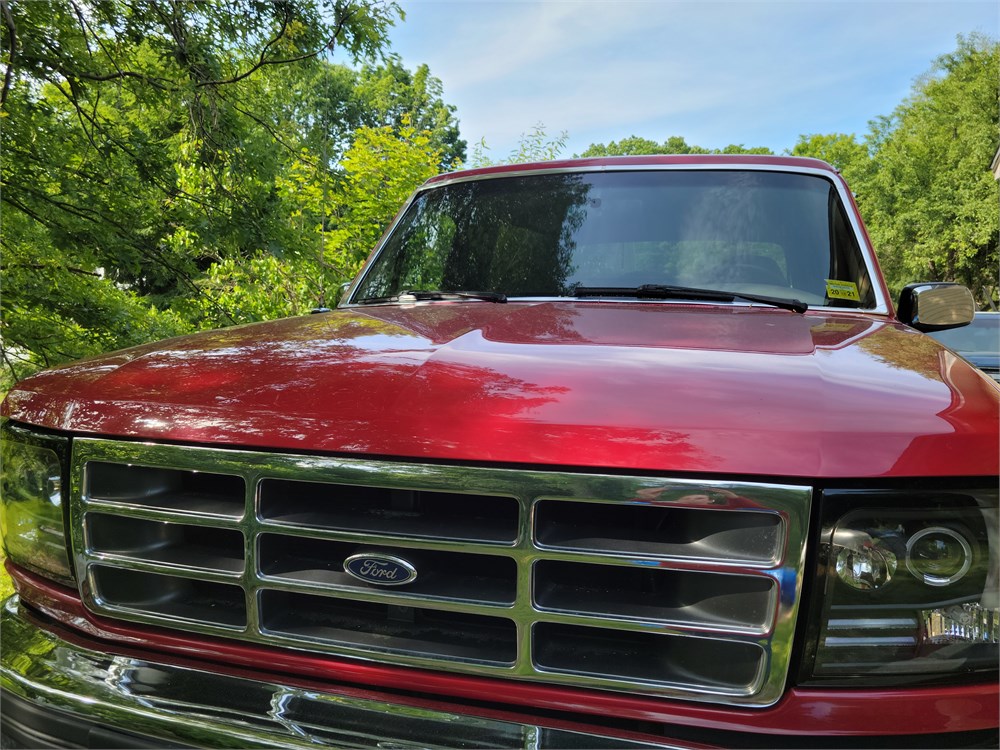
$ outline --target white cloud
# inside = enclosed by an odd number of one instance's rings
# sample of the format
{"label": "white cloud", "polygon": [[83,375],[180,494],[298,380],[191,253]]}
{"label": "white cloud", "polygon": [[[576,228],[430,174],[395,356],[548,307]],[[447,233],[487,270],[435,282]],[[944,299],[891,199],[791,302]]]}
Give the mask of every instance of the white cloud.
{"label": "white cloud", "polygon": [[529,79],[546,69],[566,70],[568,60],[592,48],[600,39],[619,38],[641,30],[642,20],[636,10],[646,3],[572,2],[495,2],[475,4],[471,10],[467,4],[435,3],[456,12],[454,34],[449,33],[442,46],[431,56],[441,58],[441,64],[453,69],[450,84],[457,90],[511,80],[512,76]]}
{"label": "white cloud", "polygon": [[569,152],[582,151],[590,142],[617,139],[633,134],[660,140],[680,134],[690,142],[717,148],[732,142],[790,148],[798,134],[836,130],[864,133],[868,120],[891,111],[936,56],[953,48],[956,34],[980,30],[996,35],[1000,22],[994,2],[689,2],[552,0],[548,2],[411,2],[403,3],[409,18],[393,36],[408,65],[426,62],[445,85],[445,99],[457,107],[464,137],[472,144],[484,136],[497,155],[512,150],[520,133],[543,121],[551,135],[567,129],[571,137]]}

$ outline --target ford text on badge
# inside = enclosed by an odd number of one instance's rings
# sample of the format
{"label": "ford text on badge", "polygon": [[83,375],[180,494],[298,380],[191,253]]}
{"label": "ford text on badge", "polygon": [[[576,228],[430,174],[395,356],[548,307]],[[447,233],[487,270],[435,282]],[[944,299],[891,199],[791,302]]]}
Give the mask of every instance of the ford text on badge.
{"label": "ford text on badge", "polygon": [[365,582],[380,585],[400,585],[409,583],[415,580],[417,576],[417,570],[410,563],[403,559],[395,556],[378,554],[360,553],[347,558],[344,563],[344,570],[353,577]]}

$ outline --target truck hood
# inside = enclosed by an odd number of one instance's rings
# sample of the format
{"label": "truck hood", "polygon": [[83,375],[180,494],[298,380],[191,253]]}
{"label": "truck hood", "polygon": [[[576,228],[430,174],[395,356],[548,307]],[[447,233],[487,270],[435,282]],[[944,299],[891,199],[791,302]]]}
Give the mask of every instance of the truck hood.
{"label": "truck hood", "polygon": [[1000,388],[930,338],[881,317],[846,312],[797,314],[768,308],[654,303],[556,301],[552,302],[437,302],[357,308],[197,334],[73,363],[27,379],[8,395],[2,413],[17,421],[75,433],[354,455],[643,471],[775,477],[985,476],[998,473]]}

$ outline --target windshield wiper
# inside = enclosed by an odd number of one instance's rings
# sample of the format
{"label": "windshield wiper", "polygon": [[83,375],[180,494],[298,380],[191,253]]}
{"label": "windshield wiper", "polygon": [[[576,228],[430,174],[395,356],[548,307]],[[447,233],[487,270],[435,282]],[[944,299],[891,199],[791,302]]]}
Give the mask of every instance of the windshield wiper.
{"label": "windshield wiper", "polygon": [[578,286],[573,291],[574,297],[634,297],[638,299],[668,299],[731,302],[737,299],[763,304],[804,314],[808,305],[796,299],[786,299],[760,295],[667,285],[647,284],[636,287],[594,287]]}
{"label": "windshield wiper", "polygon": [[422,290],[407,290],[397,295],[367,298],[356,301],[360,304],[374,304],[388,302],[403,302],[471,299],[497,303],[507,303],[507,297],[502,293],[497,292]]}
{"label": "windshield wiper", "polygon": [[477,291],[452,291],[430,290],[408,290],[399,295],[399,301],[410,301],[406,298],[413,298],[419,301],[430,300],[472,299],[496,303],[507,303],[507,298],[503,293],[488,291],[483,292]]}

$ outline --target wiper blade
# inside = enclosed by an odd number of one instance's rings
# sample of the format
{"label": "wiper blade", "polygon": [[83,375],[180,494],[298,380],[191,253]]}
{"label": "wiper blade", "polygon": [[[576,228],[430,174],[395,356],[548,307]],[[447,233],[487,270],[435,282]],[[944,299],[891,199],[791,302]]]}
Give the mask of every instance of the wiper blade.
{"label": "wiper blade", "polygon": [[507,303],[507,297],[503,293],[488,291],[452,291],[430,290],[408,290],[399,295],[399,301],[411,301],[407,298],[412,298],[419,301],[428,300],[472,299],[496,303]]}
{"label": "wiper blade", "polygon": [[732,293],[719,291],[653,284],[648,284],[635,287],[594,287],[578,286],[573,291],[575,297],[634,297],[640,299],[676,299],[718,301],[732,301],[736,298]]}
{"label": "wiper blade", "polygon": [[497,292],[422,290],[408,290],[396,295],[377,297],[373,297],[356,300],[357,304],[376,304],[390,302],[403,302],[471,299],[497,303],[507,303],[507,297],[502,293]]}
{"label": "wiper blade", "polygon": [[669,299],[731,302],[737,299],[763,304],[803,314],[807,309],[807,305],[799,300],[725,291],[667,285],[647,284],[636,287],[592,287],[578,286],[572,291],[575,297],[634,297],[638,299]]}

